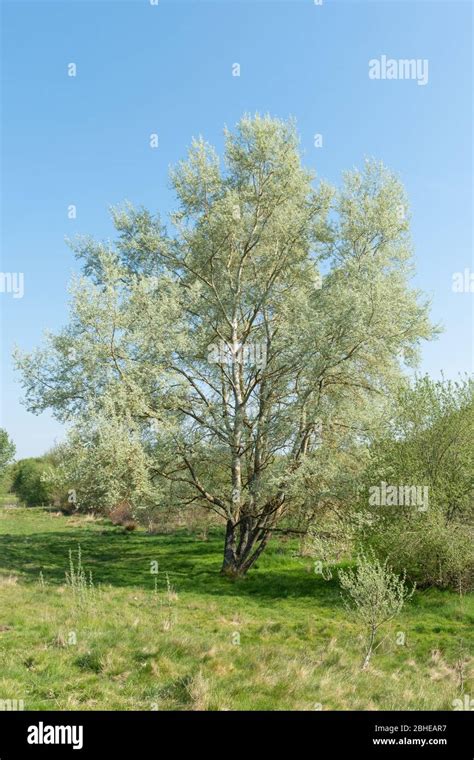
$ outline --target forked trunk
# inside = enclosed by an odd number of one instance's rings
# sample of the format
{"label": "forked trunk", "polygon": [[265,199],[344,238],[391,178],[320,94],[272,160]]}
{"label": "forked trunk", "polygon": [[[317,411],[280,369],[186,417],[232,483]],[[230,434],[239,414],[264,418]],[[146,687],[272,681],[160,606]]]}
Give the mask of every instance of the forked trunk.
{"label": "forked trunk", "polygon": [[251,526],[250,521],[243,519],[236,525],[230,519],[227,522],[224,547],[224,558],[220,573],[232,578],[243,577],[256,561],[263,551],[268,542],[270,535],[270,531],[262,531],[259,527]]}

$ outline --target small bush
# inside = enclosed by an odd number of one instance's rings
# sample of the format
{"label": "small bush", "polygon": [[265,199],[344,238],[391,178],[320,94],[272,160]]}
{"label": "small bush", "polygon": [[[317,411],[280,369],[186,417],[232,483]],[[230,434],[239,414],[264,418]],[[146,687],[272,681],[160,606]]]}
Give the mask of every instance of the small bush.
{"label": "small bush", "polygon": [[14,466],[12,489],[17,496],[28,506],[46,505],[52,503],[52,490],[49,484],[43,480],[43,476],[48,464],[43,458],[30,458],[18,461]]}
{"label": "small bush", "polygon": [[136,529],[137,525],[130,504],[124,501],[115,506],[109,513],[109,518],[114,525],[118,525],[123,527],[128,531],[132,531]]}
{"label": "small bush", "polygon": [[452,521],[447,522],[442,514],[433,512],[396,520],[385,520],[374,524],[373,529],[368,536],[368,543],[379,557],[387,557],[395,570],[399,572],[406,570],[407,579],[415,581],[420,588],[433,586],[444,589],[449,588],[464,593],[474,590],[474,531],[470,526]]}
{"label": "small bush", "polygon": [[405,576],[400,577],[389,569],[387,562],[381,563],[375,558],[360,554],[357,559],[357,567],[355,571],[339,571],[339,577],[342,588],[347,592],[348,597],[343,599],[349,611],[353,613],[363,626],[366,634],[366,651],[362,666],[363,670],[367,667],[375,647],[375,640],[380,627],[394,618],[400,613],[405,601],[413,595],[414,588],[409,592],[405,585]]}

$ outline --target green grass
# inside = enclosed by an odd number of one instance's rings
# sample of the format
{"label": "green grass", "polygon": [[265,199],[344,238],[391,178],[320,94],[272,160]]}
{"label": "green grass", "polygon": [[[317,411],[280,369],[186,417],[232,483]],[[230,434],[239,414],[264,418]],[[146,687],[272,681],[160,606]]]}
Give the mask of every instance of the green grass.
{"label": "green grass", "polygon": [[[143,532],[127,533],[107,521],[78,516],[65,517],[42,509],[0,508],[0,699],[24,699],[25,709],[253,710],[452,709],[452,700],[464,693],[474,695],[474,685],[469,664],[459,665],[473,648],[474,599],[436,590],[417,592],[376,652],[368,671],[361,671],[362,643],[358,626],[346,616],[336,579],[326,581],[314,574],[311,560],[296,556],[296,544],[275,540],[246,578],[233,582],[219,576],[223,535],[216,529],[206,542],[186,533],[152,536]],[[94,584],[73,588],[66,583],[70,550],[76,566],[79,544],[86,576],[91,572]],[[158,576],[149,573],[152,561],[160,563]],[[397,632],[405,633],[405,646],[397,645]]]}
{"label": "green grass", "polygon": [[0,506],[7,506],[18,505],[19,501],[18,497],[14,494],[8,493],[0,493]]}

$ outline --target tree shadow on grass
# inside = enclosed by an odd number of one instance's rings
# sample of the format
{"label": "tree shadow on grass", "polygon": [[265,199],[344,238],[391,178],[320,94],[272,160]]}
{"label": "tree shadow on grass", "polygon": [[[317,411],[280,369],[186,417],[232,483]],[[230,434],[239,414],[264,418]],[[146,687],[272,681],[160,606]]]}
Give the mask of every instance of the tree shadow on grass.
{"label": "tree shadow on grass", "polygon": [[[60,584],[65,583],[65,574],[69,567],[69,552],[72,551],[73,561],[77,562],[77,549],[80,544],[83,565],[87,574],[90,570],[95,584],[153,589],[156,576],[160,588],[165,586],[165,573],[178,591],[209,595],[276,599],[309,597],[318,599],[318,603],[334,605],[339,599],[339,589],[336,578],[328,582],[306,571],[300,562],[282,553],[278,546],[270,547],[246,577],[233,581],[220,575],[222,537],[221,533],[211,535],[208,541],[200,541],[188,534],[180,533],[161,535],[149,535],[141,532],[127,533],[120,528],[96,529],[75,529],[71,527],[64,531],[55,531],[22,535],[7,534],[0,536],[0,572],[19,575],[27,581],[38,581],[40,572],[47,583]],[[151,562],[158,562],[158,576],[151,573]]]}

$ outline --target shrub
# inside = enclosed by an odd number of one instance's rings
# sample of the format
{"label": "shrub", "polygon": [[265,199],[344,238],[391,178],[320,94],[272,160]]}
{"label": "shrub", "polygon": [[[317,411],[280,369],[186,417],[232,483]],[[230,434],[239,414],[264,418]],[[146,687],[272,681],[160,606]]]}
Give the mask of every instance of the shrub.
{"label": "shrub", "polygon": [[137,526],[132,510],[131,506],[128,502],[124,501],[116,505],[109,513],[109,518],[114,525],[119,525],[125,528],[126,530],[131,531],[135,530]]}
{"label": "shrub", "polygon": [[43,458],[31,458],[20,460],[14,467],[14,473],[12,489],[23,502],[28,506],[33,506],[50,504],[52,500],[52,489],[49,483],[45,482],[43,477],[47,464]]}
{"label": "shrub", "polygon": [[368,558],[365,554],[361,553],[357,559],[357,567],[355,571],[339,570],[339,577],[342,588],[347,592],[349,598],[344,598],[345,605],[356,617],[361,623],[364,628],[366,638],[364,659],[362,665],[363,669],[367,668],[374,650],[377,633],[381,627],[400,613],[406,599],[410,598],[414,592],[414,588],[409,592],[405,585],[405,576],[400,577],[391,570],[386,559],[383,564],[373,556]]}
{"label": "shrub", "polygon": [[391,520],[381,520],[375,523],[367,534],[366,542],[379,557],[387,557],[394,569],[399,572],[405,569],[408,579],[416,582],[420,588],[435,586],[441,588],[452,588],[463,593],[474,589],[474,534],[472,528],[457,522],[447,522],[439,512],[433,511],[427,514],[411,515],[405,519]]}
{"label": "shrub", "polygon": [[48,473],[57,491],[63,494],[74,494],[74,509],[83,512],[91,511],[97,513],[108,514],[123,503],[129,504],[134,511],[134,515],[130,517],[130,530],[139,510],[143,512],[156,503],[157,495],[147,471],[147,457],[140,442],[139,431],[132,421],[128,423],[119,421],[112,412],[108,415],[91,416],[70,430],[67,441],[54,448],[50,455],[54,465],[52,476]]}
{"label": "shrub", "polygon": [[[406,570],[407,577],[423,587],[434,586],[464,591],[474,588],[474,483],[473,479],[474,457],[474,380],[438,381],[425,377],[402,387],[391,412],[388,429],[382,431],[370,448],[370,462],[365,475],[358,507],[365,519],[361,538],[365,545],[372,548],[381,559],[387,557],[397,571]],[[393,494],[400,488],[423,490],[423,498],[411,501],[397,495],[391,500],[379,498],[381,483],[389,484]]]}

